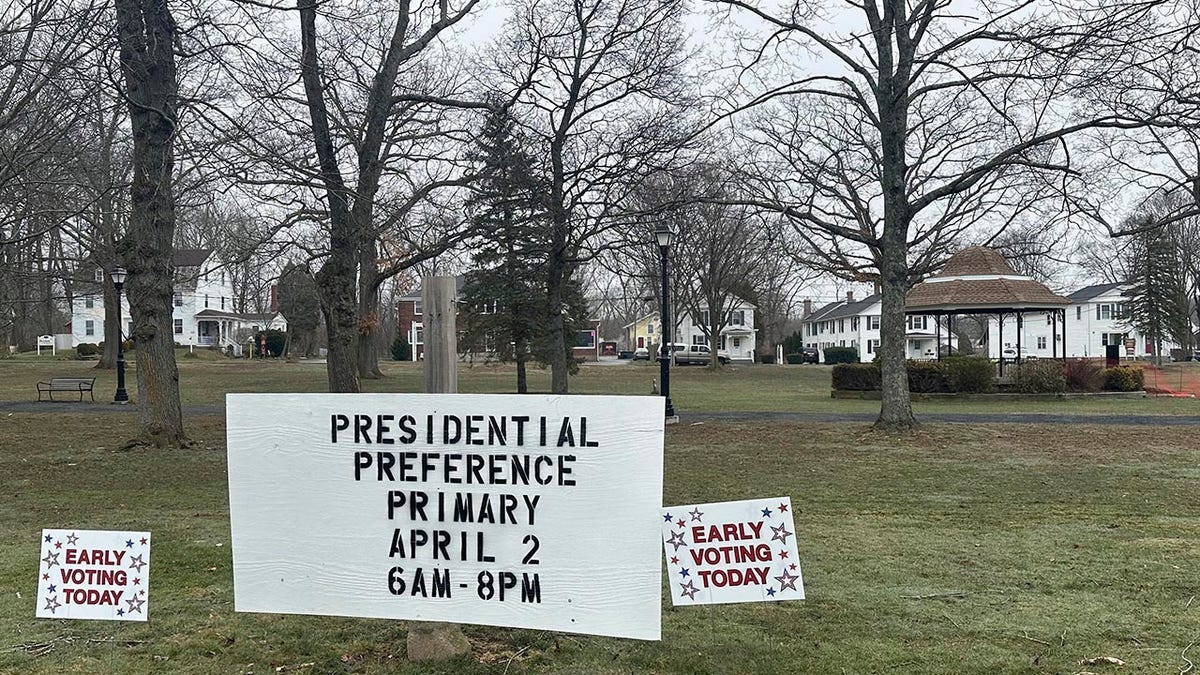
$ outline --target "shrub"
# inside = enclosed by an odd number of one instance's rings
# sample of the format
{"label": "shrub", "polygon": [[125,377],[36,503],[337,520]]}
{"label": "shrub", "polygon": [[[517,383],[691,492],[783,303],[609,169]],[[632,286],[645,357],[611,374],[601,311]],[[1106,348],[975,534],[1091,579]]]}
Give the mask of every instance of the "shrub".
{"label": "shrub", "polygon": [[857,349],[852,347],[827,347],[824,351],[825,364],[859,363],[859,358]]}
{"label": "shrub", "polygon": [[263,332],[266,338],[266,346],[269,356],[278,357],[283,353],[286,343],[286,332],[273,329],[269,329]]}
{"label": "shrub", "polygon": [[1018,373],[1018,388],[1021,392],[1030,393],[1063,393],[1066,389],[1066,379],[1062,364],[1056,360],[1032,360],[1021,363]]}
{"label": "shrub", "polygon": [[948,392],[949,388],[945,369],[940,362],[932,361],[910,361],[906,363],[908,378],[909,391],[919,393],[927,393]]}
{"label": "shrub", "polygon": [[1105,382],[1105,375],[1103,366],[1096,360],[1081,358],[1074,358],[1066,360],[1064,367],[1064,374],[1068,391],[1079,392],[1097,392],[1103,389]]}
{"label": "shrub", "polygon": [[774,354],[761,354],[760,357],[760,362],[767,365],[774,364],[776,358]]}
{"label": "shrub", "polygon": [[843,363],[835,366],[832,371],[832,386],[835,390],[858,391],[872,391],[881,389],[881,373],[879,367],[874,364],[852,363]]}
{"label": "shrub", "polygon": [[411,360],[411,347],[404,336],[397,336],[391,346],[391,352],[394,361],[407,361]]}
{"label": "shrub", "polygon": [[97,354],[99,350],[98,346],[93,343],[81,343],[76,346],[76,353],[78,357],[84,357],[93,356]]}
{"label": "shrub", "polygon": [[963,393],[979,393],[991,391],[995,383],[995,367],[989,358],[975,356],[957,356],[944,359],[942,364],[946,374],[948,391]]}
{"label": "shrub", "polygon": [[802,353],[789,353],[785,355],[785,362],[791,365],[802,364]]}
{"label": "shrub", "polygon": [[1104,369],[1104,389],[1108,391],[1130,392],[1144,389],[1144,372],[1139,368],[1124,366]]}
{"label": "shrub", "polygon": [[783,344],[785,353],[799,353],[804,346],[804,339],[800,331],[795,331],[790,335],[785,337],[782,343]]}

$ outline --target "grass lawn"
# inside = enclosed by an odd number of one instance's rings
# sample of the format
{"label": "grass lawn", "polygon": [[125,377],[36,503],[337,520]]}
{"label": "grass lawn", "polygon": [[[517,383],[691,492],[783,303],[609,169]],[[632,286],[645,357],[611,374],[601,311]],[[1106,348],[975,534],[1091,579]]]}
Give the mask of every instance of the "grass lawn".
{"label": "grass lawn", "polygon": [[[667,429],[665,504],[789,495],[793,500],[808,601],[671,609],[664,582],[663,641],[654,643],[476,626],[466,628],[476,650],[472,658],[435,666],[411,666],[404,661],[404,622],[234,613],[222,416],[192,414],[185,422],[198,447],[189,451],[114,451],[130,434],[131,418],[84,407],[74,414],[16,413],[0,415],[0,469],[6,496],[0,508],[0,673],[272,673],[282,666],[301,673],[707,672],[1102,673],[1119,671],[1106,665],[1079,665],[1083,659],[1112,655],[1128,663],[1119,672],[1180,673],[1200,641],[1200,494],[1195,429],[1174,427],[991,425],[928,425],[913,436],[879,436],[860,424],[684,424]],[[149,623],[35,620],[34,593],[40,528],[151,529],[155,540]],[[878,403],[829,400],[827,369],[759,367],[714,374],[698,368],[676,370],[677,404],[698,410],[873,410]],[[219,403],[223,391],[322,390],[324,369],[317,365],[182,362],[181,377],[190,403]],[[31,400],[34,380],[52,374],[81,374],[87,367],[74,362],[32,363],[18,359],[0,362],[0,400]],[[648,393],[654,369],[638,366],[586,368],[571,384],[577,392]],[[1196,401],[1107,401],[1108,410],[1038,402],[1047,411],[1111,413],[1120,404],[1140,404],[1136,411],[1186,415]],[[504,391],[512,375],[506,368],[477,368],[461,373],[463,391]],[[418,390],[420,370],[402,364],[369,390]]]}
{"label": "grass lawn", "polygon": [[[694,366],[672,368],[671,393],[676,408],[682,412],[749,411],[878,412],[878,401],[835,400],[830,397],[830,367],[742,365],[716,372]],[[225,392],[327,391],[325,366],[318,362],[290,364],[281,361],[215,360],[183,357],[178,358],[184,404],[223,404]],[[990,401],[914,401],[915,412],[973,413],[1040,412],[1110,415],[1131,414],[1200,415],[1200,399],[1147,398],[1143,399],[1097,399]],[[24,356],[17,359],[0,360],[0,401],[35,401],[34,382],[56,375],[97,377],[97,399],[110,400],[115,387],[114,371],[95,371],[93,362]],[[571,393],[649,395],[660,374],[656,363],[623,362],[613,366],[584,365],[570,380]],[[460,366],[459,391],[474,393],[502,393],[515,391],[514,368],[504,365]],[[422,364],[383,362],[384,379],[363,381],[364,391],[422,392],[423,386]],[[528,375],[531,391],[550,391],[550,375],[547,369],[531,368]],[[1164,369],[1163,380],[1178,379],[1178,368],[1200,371],[1200,364],[1173,364]],[[131,363],[127,382],[131,397],[137,395]]]}

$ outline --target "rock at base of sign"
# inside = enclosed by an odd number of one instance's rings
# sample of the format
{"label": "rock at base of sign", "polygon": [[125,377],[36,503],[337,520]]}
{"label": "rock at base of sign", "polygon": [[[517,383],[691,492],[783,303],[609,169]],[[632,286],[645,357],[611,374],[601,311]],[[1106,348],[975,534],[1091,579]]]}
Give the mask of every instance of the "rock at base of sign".
{"label": "rock at base of sign", "polygon": [[410,661],[446,660],[471,653],[471,645],[458,625],[445,623],[415,622],[409,625],[407,640],[407,656]]}

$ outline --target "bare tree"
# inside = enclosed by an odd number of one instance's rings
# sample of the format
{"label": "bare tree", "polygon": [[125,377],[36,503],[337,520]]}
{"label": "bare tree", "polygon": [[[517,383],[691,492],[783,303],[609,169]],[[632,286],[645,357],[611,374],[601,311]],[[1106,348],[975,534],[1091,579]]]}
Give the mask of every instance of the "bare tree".
{"label": "bare tree", "polygon": [[553,393],[568,393],[569,352],[573,336],[568,335],[567,295],[581,265],[617,238],[608,236],[615,229],[632,224],[621,212],[631,191],[678,146],[687,83],[683,75],[684,52],[681,24],[685,4],[679,0],[522,0],[516,5],[506,38],[501,44],[505,72],[520,74],[514,113],[543,152],[548,164],[550,239],[546,284]]}
{"label": "bare tree", "polygon": [[133,136],[131,207],[128,231],[118,244],[118,252],[129,273],[127,288],[134,326],[133,335],[138,351],[138,441],[162,447],[185,443],[173,333],[173,242],[175,219],[173,180],[178,88],[174,50],[177,29],[165,0],[117,0],[115,6],[121,65]]}
{"label": "bare tree", "polygon": [[[882,294],[881,347],[883,394],[877,429],[907,429],[914,425],[904,362],[904,301],[911,283],[936,268],[966,233],[982,228],[999,229],[1031,205],[1059,199],[1070,168],[1069,137],[1085,128],[1138,126],[1142,120],[1123,113],[1080,114],[1063,99],[1077,80],[1104,81],[1118,65],[1102,58],[1099,49],[1129,37],[1150,10],[1146,5],[1123,4],[1072,14],[1059,7],[1025,3],[980,3],[974,16],[960,16],[935,0],[871,0],[845,3],[842,18],[857,17],[859,27],[845,32],[823,19],[827,4],[797,0],[776,13],[747,0],[709,0],[709,4],[752,30],[742,36],[744,61],[734,70],[738,84],[723,104],[722,113],[745,117],[741,139],[755,163],[745,180],[756,196],[747,202],[787,216],[804,242],[809,261],[846,279],[879,282]],[[820,56],[809,73],[794,67],[808,49]]]}

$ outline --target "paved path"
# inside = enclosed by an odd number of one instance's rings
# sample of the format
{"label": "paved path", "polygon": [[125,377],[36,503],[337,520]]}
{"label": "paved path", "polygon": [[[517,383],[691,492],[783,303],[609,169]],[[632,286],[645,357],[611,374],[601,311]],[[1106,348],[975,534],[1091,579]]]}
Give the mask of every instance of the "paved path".
{"label": "paved path", "polygon": [[[936,422],[990,424],[1003,423],[1081,425],[1086,424],[1152,426],[1200,426],[1200,416],[1168,415],[1095,415],[1039,413],[926,413],[918,415],[919,421]],[[878,417],[875,413],[805,412],[693,412],[681,411],[680,416],[682,424],[701,422],[787,422],[836,423],[840,422],[871,423]],[[11,413],[133,413],[135,406],[121,406],[97,402],[72,403],[68,402],[0,402],[0,415]],[[196,415],[224,415],[224,405],[185,405],[184,413]]]}

